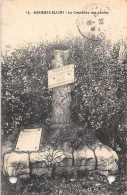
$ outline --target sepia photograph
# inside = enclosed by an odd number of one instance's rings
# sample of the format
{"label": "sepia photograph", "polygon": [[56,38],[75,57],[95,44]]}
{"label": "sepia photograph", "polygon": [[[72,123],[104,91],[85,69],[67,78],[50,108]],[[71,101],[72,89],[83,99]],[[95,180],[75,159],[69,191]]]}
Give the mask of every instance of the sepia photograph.
{"label": "sepia photograph", "polygon": [[98,0],[26,0],[2,0],[1,7],[1,105],[1,195],[127,195],[126,160],[127,156],[126,151],[127,140],[126,136],[127,124],[127,97],[126,93],[127,87],[127,4],[127,0],[106,0],[102,1]]}

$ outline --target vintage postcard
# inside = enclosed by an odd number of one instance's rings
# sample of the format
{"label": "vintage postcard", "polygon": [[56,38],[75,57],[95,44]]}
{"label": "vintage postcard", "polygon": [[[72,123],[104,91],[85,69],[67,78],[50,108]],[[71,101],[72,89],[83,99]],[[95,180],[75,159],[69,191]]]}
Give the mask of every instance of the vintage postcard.
{"label": "vintage postcard", "polygon": [[2,0],[2,16],[1,33],[2,37],[1,74],[1,140],[2,144],[1,161],[1,194],[4,195],[113,195],[126,195],[126,140],[127,118],[127,99],[126,95],[127,57],[127,0],[106,0],[102,1],[96,0],[26,0]]}

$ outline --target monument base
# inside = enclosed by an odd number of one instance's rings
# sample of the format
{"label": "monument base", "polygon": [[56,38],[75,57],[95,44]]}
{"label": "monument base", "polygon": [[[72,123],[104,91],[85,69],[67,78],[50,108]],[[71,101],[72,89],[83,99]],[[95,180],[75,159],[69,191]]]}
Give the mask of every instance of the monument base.
{"label": "monument base", "polygon": [[[46,128],[49,134],[42,136],[39,151],[31,152],[19,152],[15,151],[15,144],[14,140],[6,141],[5,144],[6,145],[3,149],[3,173],[8,176],[17,176],[20,178],[28,178],[31,174],[36,176],[45,175],[51,176],[53,174],[61,174],[65,173],[70,174],[74,171],[82,171],[82,172],[86,170],[91,171],[96,171],[103,175],[114,174],[118,169],[117,163],[118,161],[118,157],[115,151],[108,147],[109,146],[104,145],[91,134],[86,134],[85,136],[79,144],[78,148],[73,141],[75,140],[69,141],[61,137],[61,130],[66,137],[66,131],[72,126],[68,124],[53,124],[50,128],[45,126],[42,127],[42,129]],[[52,171],[54,169],[54,173]],[[81,138],[76,138],[79,139]]]}

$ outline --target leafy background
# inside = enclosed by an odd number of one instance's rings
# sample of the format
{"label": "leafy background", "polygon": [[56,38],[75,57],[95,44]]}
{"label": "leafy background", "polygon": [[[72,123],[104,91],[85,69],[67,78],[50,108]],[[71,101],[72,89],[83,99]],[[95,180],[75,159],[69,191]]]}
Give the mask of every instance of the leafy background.
{"label": "leafy background", "polygon": [[87,121],[89,128],[89,130],[93,132],[104,142],[109,145],[111,144],[115,147],[120,140],[117,140],[119,136],[118,134],[124,132],[125,112],[125,66],[118,64],[118,60],[120,44],[119,42],[115,44],[111,44],[109,40],[89,41],[91,40],[80,38],[72,39],[61,40],[51,43],[41,43],[36,46],[28,45],[15,50],[10,56],[6,55],[2,56],[2,122],[3,134],[6,136],[22,125],[30,123],[40,123],[45,121],[50,118],[51,110],[52,110],[51,99],[52,90],[47,89],[48,81],[47,74],[48,70],[52,68],[53,51],[56,49],[69,49],[70,53],[68,63],[74,63],[75,67],[75,81],[72,85],[72,101],[71,105],[72,121],[74,121],[80,125],[84,125]]}

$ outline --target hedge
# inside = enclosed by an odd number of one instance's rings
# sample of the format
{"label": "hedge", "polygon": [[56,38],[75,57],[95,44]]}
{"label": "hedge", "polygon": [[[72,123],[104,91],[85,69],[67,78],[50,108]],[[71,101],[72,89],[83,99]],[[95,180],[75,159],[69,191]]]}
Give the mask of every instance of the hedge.
{"label": "hedge", "polygon": [[30,44],[15,50],[9,55],[3,55],[2,59],[2,124],[3,132],[5,137],[13,131],[24,125],[45,122],[50,119],[52,107],[51,97],[52,95],[52,89],[48,90],[48,80],[47,73],[49,69],[52,69],[52,65],[53,53],[55,49],[62,49],[64,50],[69,49],[70,55],[69,54],[68,64],[73,63],[75,66],[75,82],[71,86],[72,89],[71,94],[72,95],[71,110],[72,120],[80,126],[84,126],[87,122],[89,130],[94,133],[104,142],[108,141],[109,145],[116,143],[113,141],[119,139],[119,133],[124,133],[125,113],[125,69],[124,65],[118,63],[120,43],[118,42],[113,44],[108,40],[91,41],[83,38],[72,38],[70,39],[58,40],[55,42],[50,43],[46,42],[42,42],[35,46]]}

